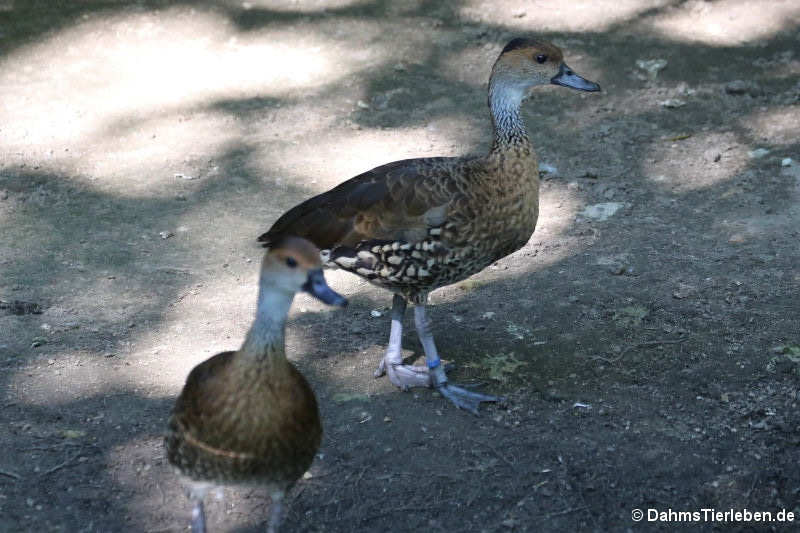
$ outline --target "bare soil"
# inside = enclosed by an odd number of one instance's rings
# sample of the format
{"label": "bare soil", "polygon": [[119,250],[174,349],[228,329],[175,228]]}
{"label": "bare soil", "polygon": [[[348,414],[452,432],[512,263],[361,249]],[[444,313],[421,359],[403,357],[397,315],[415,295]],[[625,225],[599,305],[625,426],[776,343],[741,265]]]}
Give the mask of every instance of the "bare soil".
{"label": "bare soil", "polygon": [[[440,352],[457,367],[451,377],[509,397],[506,406],[485,406],[479,418],[455,409],[429,389],[403,393],[372,375],[388,338],[390,295],[340,271],[328,273],[329,283],[351,300],[343,312],[298,296],[287,331],[291,357],[316,387],[324,419],[325,437],[318,459],[290,496],[284,531],[720,531],[799,531],[800,508],[800,7],[793,1],[616,0],[566,3],[466,1],[113,1],[0,1],[0,531],[185,531],[190,508],[161,448],[166,417],[189,369],[212,354],[238,346],[252,317],[259,250],[254,238],[292,205],[375,165],[406,157],[476,153],[487,149],[491,134],[484,88],[492,61],[511,36],[536,35],[560,45],[571,68],[604,87],[599,95],[545,87],[526,105],[525,116],[540,158],[550,171],[543,174],[540,225],[526,247],[472,278],[433,293],[431,311]],[[211,531],[259,531],[267,521],[268,496],[259,490],[225,489],[223,499],[207,503]],[[632,510],[697,511],[706,508],[796,513],[795,523],[697,522],[688,525],[632,520]],[[410,361],[423,355],[409,318],[403,344]],[[666,59],[666,66],[648,75],[646,60]]]}

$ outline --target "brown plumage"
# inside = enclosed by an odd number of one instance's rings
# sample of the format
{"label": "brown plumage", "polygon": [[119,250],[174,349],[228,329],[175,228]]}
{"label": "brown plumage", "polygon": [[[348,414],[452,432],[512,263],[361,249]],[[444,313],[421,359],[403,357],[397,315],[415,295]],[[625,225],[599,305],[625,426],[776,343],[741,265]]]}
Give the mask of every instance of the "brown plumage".
{"label": "brown plumage", "polygon": [[[394,318],[401,320],[406,300],[417,303],[417,331],[429,329],[423,306],[429,292],[477,273],[492,263],[524,246],[534,231],[537,222],[539,184],[537,159],[520,114],[520,105],[534,86],[550,83],[588,91],[598,91],[599,86],[578,76],[562,62],[562,52],[552,44],[530,39],[513,39],[504,49],[494,64],[489,84],[489,103],[494,129],[494,141],[487,155],[475,157],[407,159],[374,168],[296,206],[283,215],[258,239],[268,247],[288,233],[305,237],[322,249],[325,265],[346,269],[396,293]],[[399,348],[391,344],[378,373],[388,370],[393,383],[401,387],[433,384],[457,405],[476,411],[477,403],[456,401],[443,388],[446,383],[443,370],[437,370],[432,383],[422,368],[405,366],[398,360]],[[422,339],[428,365],[432,370],[439,366],[432,339]]]}
{"label": "brown plumage", "polygon": [[309,467],[320,444],[322,429],[315,395],[303,375],[287,360],[284,345],[284,329],[287,312],[296,291],[306,290],[328,303],[344,305],[345,300],[326,287],[320,268],[319,250],[305,240],[286,237],[268,253],[263,262],[256,319],[239,351],[220,353],[198,365],[191,371],[170,417],[165,442],[168,460],[183,476],[190,488],[195,505],[192,530],[204,531],[202,500],[207,487],[222,484],[265,485],[272,491],[274,503],[270,526],[273,531],[279,522],[281,497]]}

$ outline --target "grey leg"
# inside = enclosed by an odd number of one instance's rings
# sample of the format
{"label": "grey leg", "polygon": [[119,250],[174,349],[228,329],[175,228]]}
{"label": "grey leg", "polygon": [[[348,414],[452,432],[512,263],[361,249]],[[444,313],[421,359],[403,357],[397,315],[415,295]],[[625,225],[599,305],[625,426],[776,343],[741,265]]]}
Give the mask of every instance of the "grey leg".
{"label": "grey leg", "polygon": [[271,494],[271,501],[270,517],[267,530],[267,533],[277,533],[280,524],[282,519],[284,491],[277,491]]}
{"label": "grey leg", "polygon": [[385,355],[374,374],[376,378],[388,373],[391,382],[403,390],[413,387],[429,387],[430,383],[428,368],[424,366],[404,365],[402,361],[402,323],[407,305],[406,299],[400,295],[395,294],[393,299],[391,329],[389,343]]}
{"label": "grey leg", "polygon": [[204,510],[204,505],[202,496],[193,495],[192,500],[193,506],[191,520],[191,533],[206,533],[205,517]]}
{"label": "grey leg", "polygon": [[427,316],[425,304],[415,305],[414,312],[416,329],[425,354],[427,366],[430,370],[430,378],[434,387],[446,398],[459,408],[465,409],[477,415],[480,402],[495,402],[502,401],[502,398],[476,393],[449,383],[434,342],[430,322]]}

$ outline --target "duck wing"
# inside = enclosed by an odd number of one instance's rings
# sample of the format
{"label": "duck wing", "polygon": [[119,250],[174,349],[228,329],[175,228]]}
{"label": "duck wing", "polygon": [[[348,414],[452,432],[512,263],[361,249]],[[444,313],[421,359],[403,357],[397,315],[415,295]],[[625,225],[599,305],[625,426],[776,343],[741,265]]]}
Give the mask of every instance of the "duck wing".
{"label": "duck wing", "polygon": [[286,235],[293,235],[308,239],[321,249],[328,250],[341,246],[352,247],[363,241],[395,241],[414,242],[425,238],[429,228],[442,225],[446,218],[448,206],[460,190],[452,177],[464,171],[462,159],[441,157],[403,160],[380,166],[352,178],[326,192],[304,201],[281,216],[268,231],[257,238],[266,248]]}

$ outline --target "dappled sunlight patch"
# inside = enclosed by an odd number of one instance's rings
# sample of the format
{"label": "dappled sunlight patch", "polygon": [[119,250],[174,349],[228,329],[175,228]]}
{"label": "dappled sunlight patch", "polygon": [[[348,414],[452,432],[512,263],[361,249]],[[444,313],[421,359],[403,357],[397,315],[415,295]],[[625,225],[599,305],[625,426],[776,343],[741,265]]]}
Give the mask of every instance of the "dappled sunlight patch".
{"label": "dappled sunlight patch", "polygon": [[111,394],[125,386],[127,379],[121,374],[110,369],[123,363],[119,360],[113,361],[99,353],[77,352],[63,352],[57,355],[32,359],[8,377],[8,388],[14,400],[25,404],[50,408],[59,405],[67,405],[81,401],[86,398]]}
{"label": "dappled sunlight patch", "polygon": [[[322,192],[356,175],[390,162],[409,158],[465,155],[472,146],[470,142],[468,122],[448,118],[439,120],[424,128],[393,129],[389,131],[376,131],[364,130],[343,136],[341,131],[333,131],[317,138],[314,143],[295,143],[270,147],[269,159],[304,179],[298,185],[309,189],[309,195]],[[283,177],[283,182],[287,182],[289,178]]]}
{"label": "dappled sunlight patch", "polygon": [[242,134],[242,126],[222,112],[205,112],[186,117],[172,114],[150,118],[126,127],[112,127],[94,143],[94,149],[77,154],[78,160],[44,162],[45,168],[51,164],[56,168],[71,167],[87,185],[123,197],[145,197],[162,196],[165,191],[175,191],[182,186],[219,176],[221,172],[219,156],[235,146]]}
{"label": "dappled sunlight patch", "polygon": [[533,28],[541,32],[566,31],[570,32],[583,31],[599,32],[607,30],[616,25],[628,22],[650,11],[671,4],[670,0],[658,0],[647,2],[636,0],[595,0],[591,2],[567,2],[535,3],[524,0],[514,0],[510,2],[504,2],[499,10],[496,2],[485,0],[473,0],[466,3],[459,11],[464,18],[481,22],[486,21],[521,30],[529,31]]}
{"label": "dappled sunlight patch", "polygon": [[668,9],[644,20],[638,26],[639,31],[655,31],[668,39],[689,42],[697,42],[710,45],[735,45],[767,39],[782,31],[792,28],[800,24],[800,4],[792,1],[758,0],[719,0],[714,2],[690,1]]}
{"label": "dappled sunlight patch", "polygon": [[223,0],[216,2],[233,9],[239,9],[244,12],[251,11],[257,12],[261,10],[266,10],[271,12],[290,13],[304,13],[308,14],[323,13],[329,10],[336,10],[354,7],[365,3],[364,0],[310,0],[287,2],[283,0]]}
{"label": "dappled sunlight patch", "polygon": [[547,236],[548,238],[557,237],[566,233],[570,226],[574,224],[575,217],[583,207],[578,199],[572,194],[567,195],[564,191],[550,190],[544,190],[540,192],[540,213],[533,239],[534,238]]}
{"label": "dappled sunlight patch", "polygon": [[[175,124],[187,117],[171,116],[177,106],[191,109],[218,101],[271,96],[276,98],[291,96],[299,90],[312,89],[342,78],[352,69],[346,50],[320,36],[308,36],[298,43],[295,34],[287,29],[241,33],[219,13],[170,9],[151,13],[124,14],[109,17],[98,15],[33,45],[23,47],[0,60],[0,123],[4,124],[0,148],[4,152],[41,153],[54,162],[76,160],[72,166],[93,171],[96,160],[85,153],[87,143],[101,142],[100,150],[133,161],[137,157],[160,158],[159,144],[165,144],[155,128],[166,128],[165,136],[182,136],[188,132],[186,143],[189,146],[200,132],[215,137],[218,133],[227,136],[237,133],[211,114],[205,123]],[[117,162],[109,156],[97,170],[101,174]],[[130,116],[157,117],[137,123]],[[117,123],[120,131],[108,130],[109,124]],[[202,129],[213,128],[214,136]],[[126,132],[126,120],[133,121]]]}
{"label": "dappled sunlight patch", "polygon": [[781,106],[755,112],[740,120],[741,125],[756,139],[761,143],[776,145],[796,144],[800,138],[800,106]]}
{"label": "dappled sunlight patch", "polygon": [[732,132],[721,132],[709,131],[683,136],[659,138],[653,141],[648,148],[643,147],[643,155],[645,178],[662,188],[674,192],[683,192],[709,188],[733,178],[745,169],[748,163],[747,154],[748,147],[740,143]]}

